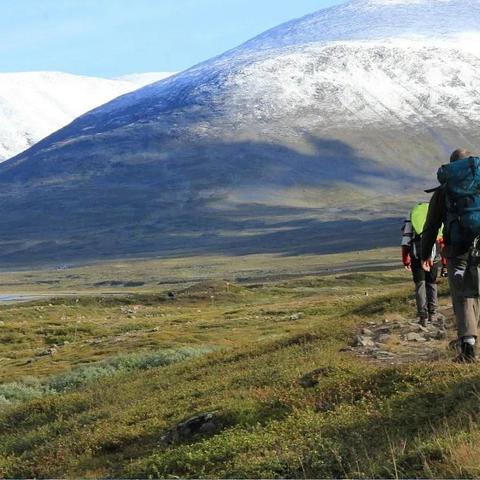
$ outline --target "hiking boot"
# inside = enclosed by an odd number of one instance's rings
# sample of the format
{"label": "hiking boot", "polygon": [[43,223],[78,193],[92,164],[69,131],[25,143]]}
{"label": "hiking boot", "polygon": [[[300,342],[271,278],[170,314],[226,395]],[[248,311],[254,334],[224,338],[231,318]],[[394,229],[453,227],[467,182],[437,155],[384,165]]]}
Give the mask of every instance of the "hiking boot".
{"label": "hiking boot", "polygon": [[454,360],[455,362],[460,363],[475,363],[476,359],[475,346],[465,342],[461,342],[461,350],[459,354]]}
{"label": "hiking boot", "polygon": [[428,317],[420,316],[419,321],[418,319],[418,324],[422,326],[422,327],[426,327],[428,323]]}

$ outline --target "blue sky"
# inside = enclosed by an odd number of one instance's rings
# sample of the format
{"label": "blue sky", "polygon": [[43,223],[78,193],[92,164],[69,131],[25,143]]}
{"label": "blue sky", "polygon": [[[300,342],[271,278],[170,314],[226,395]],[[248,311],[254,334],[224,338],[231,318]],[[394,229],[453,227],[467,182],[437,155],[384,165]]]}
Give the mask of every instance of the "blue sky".
{"label": "blue sky", "polygon": [[268,29],[291,19],[340,3],[345,0],[0,0],[0,71],[5,72],[43,70],[65,71],[70,73],[111,77],[129,73],[156,71],[177,71],[182,70],[231,48]]}

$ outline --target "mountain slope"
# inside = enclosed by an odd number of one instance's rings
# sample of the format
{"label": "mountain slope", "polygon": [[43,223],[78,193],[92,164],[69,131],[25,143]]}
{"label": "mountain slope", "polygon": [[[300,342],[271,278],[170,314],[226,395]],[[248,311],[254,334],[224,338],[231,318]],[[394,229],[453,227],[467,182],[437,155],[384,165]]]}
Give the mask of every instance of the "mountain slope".
{"label": "mountain slope", "polygon": [[[344,248],[346,235],[355,235],[358,220],[371,221],[398,215],[421,196],[422,189],[433,184],[435,169],[458,144],[474,149],[479,137],[480,54],[467,39],[478,38],[480,27],[479,4],[465,0],[428,1],[377,1],[357,0],[282,25],[233,50],[175,76],[123,96],[88,113],[0,167],[1,200],[7,212],[8,233],[0,232],[15,258],[19,247],[14,241],[20,234],[31,242],[22,246],[35,256],[54,251],[60,255],[96,256],[161,252],[227,252],[290,251],[302,243],[325,250],[323,230],[343,240],[327,248]],[[371,234],[358,248],[391,242],[397,235],[397,229],[387,230],[381,240],[372,223]],[[17,215],[27,209],[32,217],[27,225]],[[36,221],[48,204],[48,216]]]}
{"label": "mountain slope", "polygon": [[23,151],[41,139],[69,123],[82,114],[116,97],[168,76],[170,74],[156,73],[130,75],[117,80],[113,80],[75,75],[57,72],[28,72],[26,73],[0,73],[0,161],[5,160]]}
{"label": "mountain slope", "polygon": [[129,82],[138,85],[138,88],[160,81],[169,77],[175,74],[177,72],[148,72],[146,73],[128,74],[117,77],[114,79],[116,80]]}

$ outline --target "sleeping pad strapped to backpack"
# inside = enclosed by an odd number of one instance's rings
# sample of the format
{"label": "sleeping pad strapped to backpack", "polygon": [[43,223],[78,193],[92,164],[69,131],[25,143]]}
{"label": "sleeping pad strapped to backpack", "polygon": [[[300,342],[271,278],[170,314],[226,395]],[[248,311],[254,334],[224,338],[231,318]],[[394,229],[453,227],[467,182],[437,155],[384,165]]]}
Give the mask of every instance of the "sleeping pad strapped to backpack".
{"label": "sleeping pad strapped to backpack", "polygon": [[[415,205],[411,211],[410,215],[410,219],[413,229],[415,236],[422,236],[427,217],[429,207],[429,203],[422,202]],[[443,238],[443,224],[438,233],[437,239]]]}
{"label": "sleeping pad strapped to backpack", "polygon": [[411,212],[410,218],[414,232],[418,235],[422,235],[426,221],[428,211],[429,203],[420,203],[414,206]]}
{"label": "sleeping pad strapped to backpack", "polygon": [[445,190],[447,207],[447,216],[445,228],[445,233],[449,243],[456,244],[473,242],[474,238],[480,234],[480,157],[472,157],[459,160],[443,166],[439,169],[437,175],[438,180]]}

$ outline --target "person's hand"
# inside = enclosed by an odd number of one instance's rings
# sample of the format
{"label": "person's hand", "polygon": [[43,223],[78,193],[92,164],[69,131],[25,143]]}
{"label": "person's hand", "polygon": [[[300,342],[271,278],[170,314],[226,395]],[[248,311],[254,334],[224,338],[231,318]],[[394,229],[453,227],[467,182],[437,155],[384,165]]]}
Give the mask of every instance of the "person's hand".
{"label": "person's hand", "polygon": [[411,264],[410,247],[408,246],[402,246],[402,262],[406,270],[411,271]]}
{"label": "person's hand", "polygon": [[430,272],[433,265],[433,261],[431,260],[423,260],[422,263],[422,269],[427,272]]}

